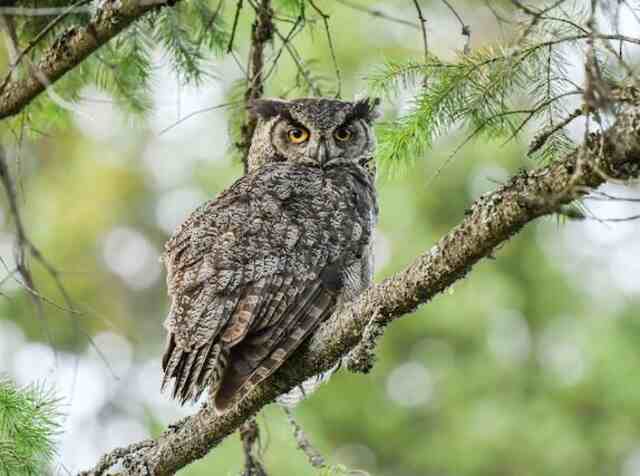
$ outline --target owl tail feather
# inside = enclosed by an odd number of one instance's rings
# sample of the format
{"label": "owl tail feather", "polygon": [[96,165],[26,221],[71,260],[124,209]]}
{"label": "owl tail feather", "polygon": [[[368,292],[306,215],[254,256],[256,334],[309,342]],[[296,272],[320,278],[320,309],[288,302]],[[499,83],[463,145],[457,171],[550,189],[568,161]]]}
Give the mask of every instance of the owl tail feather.
{"label": "owl tail feather", "polygon": [[212,342],[190,351],[181,350],[176,347],[174,334],[170,333],[168,338],[163,360],[164,377],[161,386],[163,392],[173,379],[172,397],[178,400],[183,404],[189,401],[196,401],[208,387],[213,395],[219,387],[228,362],[228,351],[223,350],[221,344]]}

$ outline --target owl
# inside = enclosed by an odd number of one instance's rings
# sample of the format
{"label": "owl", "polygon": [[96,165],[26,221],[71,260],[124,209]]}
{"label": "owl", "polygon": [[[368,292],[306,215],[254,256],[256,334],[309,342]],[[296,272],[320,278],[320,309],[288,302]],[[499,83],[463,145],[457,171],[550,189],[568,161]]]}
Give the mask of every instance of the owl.
{"label": "owl", "polygon": [[178,228],[166,245],[163,260],[166,267],[170,309],[165,325],[168,335],[162,365],[164,374],[162,388],[172,387],[172,396],[182,403],[197,399],[206,388],[218,414],[240,402],[256,386],[279,368],[322,321],[326,319],[342,304],[353,299],[370,284],[372,273],[372,235],[377,218],[374,156],[376,143],[372,125],[377,116],[378,101],[368,99],[352,102],[323,98],[303,98],[289,101],[270,99],[257,100],[250,106],[258,119],[248,157],[248,173],[214,199],[200,206]]}

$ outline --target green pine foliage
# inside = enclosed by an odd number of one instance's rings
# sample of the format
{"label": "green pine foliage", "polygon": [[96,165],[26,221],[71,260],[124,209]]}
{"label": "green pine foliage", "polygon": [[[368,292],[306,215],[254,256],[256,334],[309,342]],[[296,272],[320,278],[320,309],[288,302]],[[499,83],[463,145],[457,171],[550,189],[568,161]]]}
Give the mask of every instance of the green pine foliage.
{"label": "green pine foliage", "polygon": [[[150,94],[154,69],[159,66],[159,55],[153,56],[154,52],[163,53],[160,61],[168,63],[182,84],[199,84],[210,75],[212,60],[225,51],[229,35],[220,6],[212,8],[207,0],[191,0],[151,14],[141,21],[134,24],[80,64],[71,74],[65,75],[53,88],[54,94],[69,103],[69,108],[44,94],[31,103],[25,118],[13,118],[6,122],[15,135],[24,128],[27,134],[37,133],[31,126],[48,129],[69,125],[71,104],[79,99],[82,89],[89,85],[93,85],[110,96],[124,112],[139,116],[149,111],[152,104]],[[85,10],[72,15],[68,15],[35,44],[28,56],[31,61],[37,61],[51,44],[53,40],[69,28],[86,24],[91,16],[91,11]],[[21,49],[29,43],[60,14],[42,16],[16,16],[16,30]],[[26,8],[69,8],[70,2],[62,0],[48,0],[35,2],[23,2],[22,6]],[[19,77],[30,74],[24,60],[13,77]],[[70,4],[82,7],[91,7],[90,2]]]}
{"label": "green pine foliage", "polygon": [[[460,127],[466,134],[460,146],[479,136],[504,142],[517,138],[531,125],[538,129],[547,127],[551,129],[569,115],[564,99],[584,92],[582,87],[572,82],[567,70],[570,60],[568,53],[572,50],[584,53],[586,30],[582,27],[588,16],[584,9],[575,6],[573,11],[555,10],[533,25],[528,20],[513,32],[515,40],[507,46],[477,48],[468,53],[459,53],[455,61],[443,61],[433,55],[425,62],[412,60],[402,61],[389,61],[375,71],[370,77],[371,88],[375,94],[392,95],[402,88],[413,87],[417,91],[411,101],[408,112],[389,122],[381,124],[379,128],[379,156],[383,164],[394,165],[422,156],[438,137]],[[548,162],[565,153],[574,146],[562,127],[549,136],[543,145],[532,155]],[[601,45],[595,45],[595,54],[602,77],[614,84],[621,80],[612,66],[612,55]]]}
{"label": "green pine foliage", "polygon": [[20,388],[7,379],[0,377],[0,476],[27,476],[44,474],[45,469],[55,455],[54,442],[59,430],[59,401],[52,392],[39,385],[33,385]]}
{"label": "green pine foliage", "polygon": [[117,37],[103,48],[81,67],[89,69],[85,73],[85,77],[93,76],[95,85],[100,89],[110,94],[124,109],[133,113],[144,113],[151,107],[150,86],[152,67],[151,55],[152,51],[152,40],[144,30],[135,24],[132,28]]}
{"label": "green pine foliage", "polygon": [[558,61],[557,55],[549,54],[549,50],[542,43],[523,48],[508,48],[490,47],[474,50],[468,54],[461,53],[454,62],[445,62],[432,57],[428,63],[409,61],[403,63],[389,62],[371,76],[371,87],[376,94],[390,94],[401,85],[415,84],[418,90],[408,113],[379,127],[380,158],[383,163],[400,163],[408,159],[422,156],[438,137],[458,126],[462,126],[468,133],[467,140],[479,136],[508,139],[515,137],[527,121],[541,117],[550,111],[562,95],[556,88],[550,90],[541,87],[541,78],[546,77],[545,70],[549,63],[555,65]]}
{"label": "green pine foliage", "polygon": [[176,72],[183,83],[200,83],[205,75],[204,65],[205,57],[202,49],[198,43],[194,31],[190,29],[181,17],[184,12],[165,9],[158,13],[154,21],[153,38],[163,45],[172,68]]}

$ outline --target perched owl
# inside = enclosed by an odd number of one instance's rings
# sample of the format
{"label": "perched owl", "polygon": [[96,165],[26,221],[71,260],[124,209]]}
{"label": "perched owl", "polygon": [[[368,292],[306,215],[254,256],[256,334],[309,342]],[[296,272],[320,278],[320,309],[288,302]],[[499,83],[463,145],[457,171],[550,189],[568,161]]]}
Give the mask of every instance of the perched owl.
{"label": "perched owl", "polygon": [[251,106],[258,119],[248,158],[248,173],[215,199],[202,205],[191,214],[166,244],[163,259],[167,269],[167,282],[171,305],[165,325],[169,335],[162,363],[164,372],[163,388],[173,380],[173,397],[181,401],[196,400],[207,387],[218,412],[223,412],[240,401],[251,389],[278,369],[319,323],[328,318],[340,303],[352,299],[370,284],[372,269],[371,241],[377,215],[374,168],[375,136],[372,128],[378,102],[368,99],[352,102],[321,98],[306,98],[294,100],[258,100]]}

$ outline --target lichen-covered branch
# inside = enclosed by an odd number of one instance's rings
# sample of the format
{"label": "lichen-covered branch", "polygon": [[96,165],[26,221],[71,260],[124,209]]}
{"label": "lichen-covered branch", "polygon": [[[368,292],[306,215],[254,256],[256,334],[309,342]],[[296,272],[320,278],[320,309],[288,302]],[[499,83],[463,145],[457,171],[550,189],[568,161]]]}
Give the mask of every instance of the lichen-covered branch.
{"label": "lichen-covered branch", "polygon": [[174,5],[178,0],[167,1],[163,0],[106,0],[100,3],[100,7],[86,25],[73,27],[61,34],[43,54],[40,60],[30,66],[38,74],[29,74],[23,78],[11,80],[5,84],[0,95],[0,120],[18,113],[50,85],[54,83],[90,55],[122,31],[133,22],[151,10],[157,9],[167,5]]}
{"label": "lichen-covered branch", "polygon": [[[508,240],[528,223],[543,215],[554,213],[558,208],[608,180],[629,180],[640,176],[640,110],[630,109],[619,115],[617,122],[605,134],[591,134],[583,145],[565,157],[547,166],[520,173],[492,193],[484,195],[465,211],[462,221],[429,250],[417,257],[407,269],[370,288],[355,302],[338,311],[318,329],[315,333],[278,372],[258,386],[240,405],[219,417],[207,405],[195,414],[171,425],[160,437],[115,450],[104,456],[96,468],[81,474],[90,475],[118,474],[137,475],[170,475],[195,460],[204,456],[221,441],[279,395],[301,383],[307,378],[331,367],[355,348],[360,359],[367,359],[376,343],[364,342],[367,352],[357,352],[364,335],[378,336],[387,324],[413,311],[467,275],[478,261],[493,254],[499,246]],[[379,331],[369,332],[373,325]]]}

